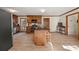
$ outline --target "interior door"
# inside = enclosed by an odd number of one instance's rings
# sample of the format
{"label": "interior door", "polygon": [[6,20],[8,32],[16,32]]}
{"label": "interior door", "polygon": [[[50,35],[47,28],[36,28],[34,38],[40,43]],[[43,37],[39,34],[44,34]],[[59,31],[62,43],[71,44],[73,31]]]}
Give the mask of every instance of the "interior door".
{"label": "interior door", "polygon": [[74,34],[74,27],[73,29],[74,25],[74,17],[70,16],[68,18],[68,35],[70,35]]}
{"label": "interior door", "polygon": [[20,25],[21,31],[26,31],[26,18],[20,18]]}
{"label": "interior door", "polygon": [[47,29],[49,29],[49,24],[50,18],[44,18],[43,20],[44,24],[44,28]]}
{"label": "interior door", "polygon": [[73,35],[77,36],[78,34],[78,25],[77,21],[78,19],[77,15],[71,15],[73,16],[69,16],[68,19],[68,33],[69,35]]}

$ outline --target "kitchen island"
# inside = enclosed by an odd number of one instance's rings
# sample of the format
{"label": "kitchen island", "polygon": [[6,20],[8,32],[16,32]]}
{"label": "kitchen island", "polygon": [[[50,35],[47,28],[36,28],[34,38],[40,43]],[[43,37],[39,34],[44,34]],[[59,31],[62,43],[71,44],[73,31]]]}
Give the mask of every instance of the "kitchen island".
{"label": "kitchen island", "polygon": [[47,44],[48,41],[50,41],[50,34],[49,30],[41,29],[36,30],[34,32],[33,41],[36,46],[45,46],[43,45]]}

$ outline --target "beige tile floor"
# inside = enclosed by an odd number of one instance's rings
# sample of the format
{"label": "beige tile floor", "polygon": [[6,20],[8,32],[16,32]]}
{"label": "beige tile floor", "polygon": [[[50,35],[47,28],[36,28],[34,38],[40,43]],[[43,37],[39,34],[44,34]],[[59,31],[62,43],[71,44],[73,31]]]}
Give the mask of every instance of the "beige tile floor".
{"label": "beige tile floor", "polygon": [[68,36],[63,34],[57,33],[52,33],[52,37],[51,38],[54,50],[57,51],[68,51],[68,50],[63,48],[62,46],[65,45],[71,46],[75,46],[76,45],[79,49],[79,41],[76,37],[72,36],[74,37],[70,36]]}
{"label": "beige tile floor", "polygon": [[63,48],[62,46],[64,45],[68,45],[73,46],[74,45],[79,46],[79,40],[74,37],[70,37],[66,35],[58,33],[51,33],[51,42],[53,46],[49,45],[51,44],[47,44],[44,46],[40,46],[42,47],[35,46],[32,40],[33,36],[33,34],[29,34],[22,32],[23,33],[18,33],[13,36],[13,47],[8,51],[68,51],[68,50]]}

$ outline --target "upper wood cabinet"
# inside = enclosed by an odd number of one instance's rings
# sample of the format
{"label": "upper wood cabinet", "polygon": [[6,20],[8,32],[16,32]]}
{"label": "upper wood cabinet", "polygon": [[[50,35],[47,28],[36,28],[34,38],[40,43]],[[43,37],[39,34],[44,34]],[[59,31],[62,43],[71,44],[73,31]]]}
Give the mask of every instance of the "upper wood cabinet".
{"label": "upper wood cabinet", "polygon": [[41,23],[41,18],[43,17],[39,16],[27,16],[27,21],[28,23],[32,23],[32,20],[36,20],[38,22],[36,23]]}

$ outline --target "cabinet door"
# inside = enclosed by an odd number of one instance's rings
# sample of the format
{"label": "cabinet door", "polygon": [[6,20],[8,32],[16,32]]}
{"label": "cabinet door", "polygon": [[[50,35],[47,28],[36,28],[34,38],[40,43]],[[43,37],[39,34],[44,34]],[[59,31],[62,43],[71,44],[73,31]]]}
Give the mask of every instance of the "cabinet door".
{"label": "cabinet door", "polygon": [[[48,31],[42,30],[35,30],[34,35],[34,40],[33,40],[36,44],[38,46],[42,46],[46,44],[49,39],[50,38],[46,37],[46,32]],[[47,33],[47,35],[48,35],[48,34]]]}
{"label": "cabinet door", "polygon": [[27,22],[30,23],[31,23],[32,17],[28,16],[27,17]]}

